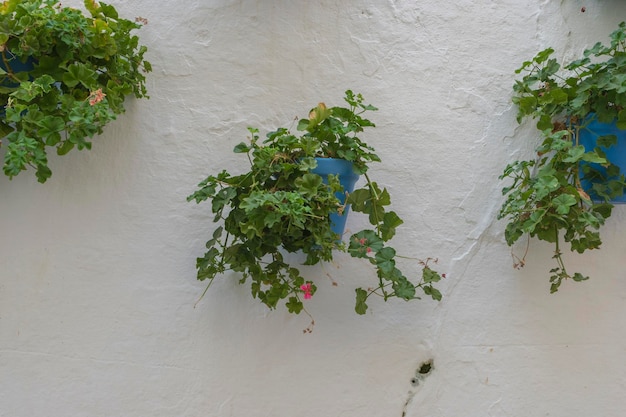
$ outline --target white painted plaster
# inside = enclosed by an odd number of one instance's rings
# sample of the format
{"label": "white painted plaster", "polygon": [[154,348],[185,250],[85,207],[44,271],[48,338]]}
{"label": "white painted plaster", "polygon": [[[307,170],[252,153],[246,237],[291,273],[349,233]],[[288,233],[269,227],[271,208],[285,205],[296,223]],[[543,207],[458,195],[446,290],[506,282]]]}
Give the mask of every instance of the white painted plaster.
{"label": "white painted plaster", "polygon": [[[150,23],[139,32],[155,71],[149,77],[150,101],[128,100],[128,111],[94,141],[93,151],[50,157],[53,178],[41,186],[30,172],[0,182],[0,417],[122,416],[126,417],[221,416],[463,417],[622,416],[626,403],[626,354],[624,266],[626,207],[619,207],[604,229],[604,249],[568,259],[571,266],[593,276],[587,283],[565,283],[557,295],[548,294],[547,270],[551,268],[550,247],[533,242],[525,269],[514,270],[503,237],[504,223],[494,220],[502,200],[498,175],[511,157],[531,154],[530,126],[517,126],[510,96],[516,67],[542,49],[552,45],[566,59],[607,36],[626,15],[626,3],[619,0],[579,0],[339,1],[235,0],[207,1],[121,0],[113,2],[124,17],[145,16]],[[347,87],[360,92],[381,110],[372,117],[379,127],[363,137],[375,145],[384,162],[373,172],[391,191],[396,211],[406,220],[394,244],[409,256],[439,256],[439,268],[447,274],[443,302],[373,302],[365,318],[353,313],[354,288],[375,277],[362,263],[339,255],[340,268],[312,269],[309,273],[320,289],[306,305],[317,321],[313,334],[303,335],[308,317],[269,311],[249,297],[248,287],[237,286],[235,276],[216,283],[194,309],[205,284],[195,281],[195,262],[212,228],[208,207],[184,202],[199,180],[223,168],[236,171],[246,163],[230,150],[245,137],[248,124],[267,130],[289,123],[317,103],[338,104]],[[433,359],[435,369],[417,385],[410,383],[421,363]],[[339,285],[332,286],[327,271]]]}

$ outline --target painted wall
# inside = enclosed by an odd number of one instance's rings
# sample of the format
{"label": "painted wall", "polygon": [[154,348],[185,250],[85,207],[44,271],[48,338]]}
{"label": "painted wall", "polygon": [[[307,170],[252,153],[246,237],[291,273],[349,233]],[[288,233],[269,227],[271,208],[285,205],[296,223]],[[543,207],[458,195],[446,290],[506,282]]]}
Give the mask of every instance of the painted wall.
{"label": "painted wall", "polygon": [[[553,45],[559,57],[572,58],[609,34],[626,15],[626,3],[621,0],[569,0],[347,1],[227,0],[215,1],[112,0],[124,17],[144,16],[150,23],[139,32],[155,70],[149,77],[150,101],[128,100],[128,111],[94,141],[93,151],[49,158],[53,177],[41,186],[30,171],[0,185],[0,417],[103,416],[270,416],[283,417],[442,416],[622,416],[626,401],[626,352],[624,267],[626,207],[619,207],[604,229],[604,249],[568,259],[571,268],[593,276],[587,283],[565,283],[557,294],[549,295],[550,246],[532,242],[525,269],[514,271],[497,212],[502,201],[498,176],[509,159],[529,156],[534,146],[532,125],[517,126],[510,98],[515,68],[540,50]],[[290,124],[320,101],[336,105],[349,87],[381,109],[371,117],[379,126],[363,138],[373,143],[384,162],[372,170],[394,197],[393,208],[406,220],[393,243],[409,257],[439,257],[439,269],[447,274],[443,301],[372,303],[365,318],[353,313],[354,288],[375,278],[366,265],[341,255],[337,264],[308,271],[320,289],[306,305],[316,320],[313,334],[302,334],[310,319],[262,307],[232,275],[215,284],[196,306],[205,284],[195,281],[195,263],[212,228],[209,207],[184,201],[203,177],[224,168],[236,171],[247,163],[230,150],[246,137],[248,124],[265,131]],[[429,375],[418,374],[422,363],[434,361]],[[524,244],[513,249],[523,254]]]}

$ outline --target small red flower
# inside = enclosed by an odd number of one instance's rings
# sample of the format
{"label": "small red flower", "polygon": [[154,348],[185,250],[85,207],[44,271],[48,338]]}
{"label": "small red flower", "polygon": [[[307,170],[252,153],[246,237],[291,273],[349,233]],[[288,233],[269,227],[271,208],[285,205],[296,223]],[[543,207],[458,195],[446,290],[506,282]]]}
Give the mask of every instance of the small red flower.
{"label": "small red flower", "polygon": [[304,290],[304,299],[311,299],[312,295],[311,292],[312,288],[311,283],[307,283],[302,285],[301,286],[300,288],[303,292]]}

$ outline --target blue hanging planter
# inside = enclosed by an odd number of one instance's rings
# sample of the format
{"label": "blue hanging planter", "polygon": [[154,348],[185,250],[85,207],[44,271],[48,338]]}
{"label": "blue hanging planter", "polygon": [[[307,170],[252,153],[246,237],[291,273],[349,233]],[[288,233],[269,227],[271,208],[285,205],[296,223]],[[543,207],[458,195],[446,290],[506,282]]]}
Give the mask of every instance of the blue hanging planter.
{"label": "blue hanging planter", "polygon": [[[34,58],[30,57],[24,62],[23,62],[9,51],[4,52],[9,58],[9,64],[14,74],[15,73],[28,72],[33,70],[36,62]],[[0,84],[0,85],[4,87],[17,87],[19,84],[14,81],[8,79],[4,79]],[[5,71],[8,71],[2,59],[0,59],[0,68]]]}
{"label": "blue hanging planter", "polygon": [[[586,151],[590,151],[597,147],[597,140],[601,137],[611,135],[617,136],[617,143],[607,148],[599,145],[601,151],[605,152],[607,160],[620,168],[620,174],[626,173],[626,130],[617,129],[616,121],[609,123],[602,123],[598,121],[594,114],[590,114],[587,118],[591,120],[585,123],[585,127],[579,130],[579,143],[585,147]],[[593,200],[602,200],[592,190],[593,180],[582,180],[581,184]],[[612,203],[622,204],[626,204],[626,193],[611,200]],[[598,164],[590,164],[596,169],[604,175],[606,174],[606,169]]]}
{"label": "blue hanging planter", "polygon": [[[19,59],[8,51],[5,52],[9,58],[9,64],[11,68],[14,73],[28,72],[33,70],[36,62],[31,56],[24,63]],[[0,87],[14,88],[18,87],[19,83],[9,79],[8,77],[4,77],[0,83]],[[2,103],[0,106],[0,119],[4,119],[6,112],[5,107],[6,103]],[[6,66],[3,60],[0,57],[0,68],[6,72],[7,70]]]}
{"label": "blue hanging planter", "polygon": [[[354,172],[353,163],[342,159],[332,158],[316,158],[317,163],[317,167],[310,172],[320,175],[325,183],[328,183],[328,175],[338,175],[340,183],[345,192],[338,192],[334,195],[340,200],[341,204],[345,204],[346,194],[352,192],[356,183],[360,176]],[[350,206],[346,206],[342,214],[334,213],[330,214],[331,230],[341,236],[343,235]]]}

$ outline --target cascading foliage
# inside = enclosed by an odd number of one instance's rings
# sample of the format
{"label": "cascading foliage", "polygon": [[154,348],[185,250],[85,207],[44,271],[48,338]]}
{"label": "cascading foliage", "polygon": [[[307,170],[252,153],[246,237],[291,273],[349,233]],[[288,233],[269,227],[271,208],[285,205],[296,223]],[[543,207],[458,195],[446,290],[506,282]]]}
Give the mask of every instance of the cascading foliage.
{"label": "cascading foliage", "polygon": [[[275,308],[280,300],[285,299],[289,312],[300,313],[304,307],[302,300],[310,298],[316,291],[316,282],[305,280],[300,270],[285,259],[287,253],[303,253],[306,257],[305,264],[310,265],[333,260],[333,250],[347,251],[353,257],[367,259],[373,266],[377,277],[364,288],[357,288],[355,311],[363,315],[368,307],[366,302],[371,295],[377,295],[386,300],[393,297],[409,300],[418,298],[417,289],[437,300],[441,299],[441,293],[432,285],[443,277],[431,268],[434,258],[418,263],[422,272],[416,283],[409,280],[398,268],[396,250],[387,244],[402,221],[396,213],[387,209],[391,202],[389,193],[370,180],[368,172],[370,162],[381,161],[372,149],[357,136],[367,127],[374,127],[373,123],[361,115],[377,108],[363,104],[363,97],[348,90],[345,99],[349,106],[328,108],[320,102],[307,117],[300,120],[297,127],[299,135],[284,128],[268,133],[266,140],[261,141],[257,128],[249,128],[251,139],[234,147],[234,152],[247,155],[249,171],[234,175],[224,170],[205,179],[188,199],[198,202],[210,200],[213,220],[218,226],[206,244],[207,252],[197,260],[198,279],[212,281],[230,271],[237,273],[241,283],[250,280],[252,295],[270,308]],[[356,232],[349,239],[347,245],[341,242],[341,237],[332,231],[329,215],[343,211],[344,207],[334,193],[344,191],[337,177],[329,174],[326,185],[320,176],[310,171],[317,166],[316,157],[341,158],[353,162],[355,171],[366,178],[365,186],[350,193],[346,201],[354,212],[366,214],[372,228]]]}
{"label": "cascading foliage", "polygon": [[[571,250],[579,253],[600,247],[601,241],[599,230],[611,213],[613,206],[609,200],[623,195],[626,181],[619,168],[608,160],[603,149],[618,143],[615,135],[600,135],[595,149],[587,149],[579,142],[580,132],[592,122],[615,123],[619,129],[626,129],[626,23],[622,22],[611,35],[610,46],[599,43],[584,51],[583,57],[562,66],[552,56],[554,50],[550,48],[540,52],[530,61],[524,62],[516,73],[524,73],[523,78],[515,83],[513,101],[518,107],[518,123],[527,118],[535,119],[542,140],[536,151],[536,158],[511,162],[500,177],[512,182],[502,190],[506,198],[498,217],[508,219],[505,235],[508,244],[512,245],[525,234],[554,244],[556,267],[550,270],[551,293],[557,291],[563,280],[583,281],[589,278],[579,272],[569,273],[565,267],[561,245],[561,239],[570,245]],[[516,266],[523,266],[525,257],[517,257]],[[584,179],[593,185],[589,190],[582,186]]]}
{"label": "cascading foliage", "polygon": [[6,147],[3,169],[6,175],[12,178],[29,167],[35,168],[38,181],[45,182],[52,174],[48,166],[48,148],[55,148],[57,154],[63,155],[73,149],[91,149],[90,138],[102,132],[105,125],[124,111],[124,98],[131,94],[138,98],[147,97],[144,73],[151,71],[151,65],[143,57],[148,48],[139,45],[139,38],[131,33],[147,21],[141,18],[132,21],[120,18],[114,6],[92,0],[84,0],[85,7],[91,16],[86,16],[79,10],[63,6],[54,0],[9,0],[0,5],[0,102],[2,113],[0,119],[0,135],[2,146]]}

